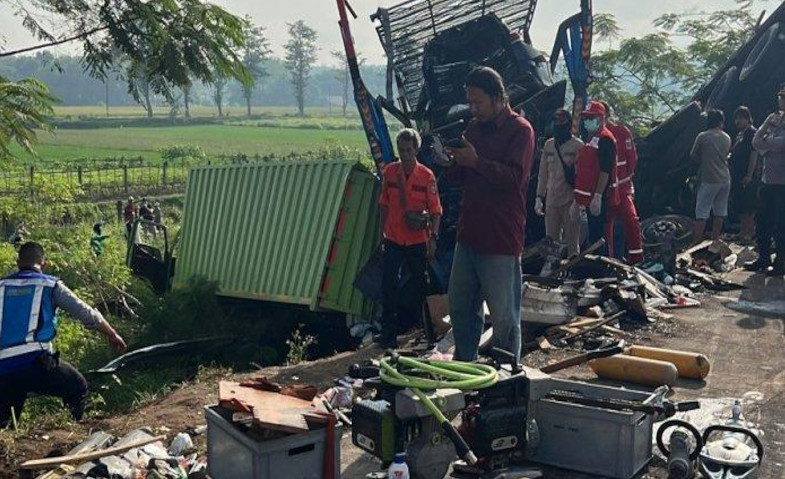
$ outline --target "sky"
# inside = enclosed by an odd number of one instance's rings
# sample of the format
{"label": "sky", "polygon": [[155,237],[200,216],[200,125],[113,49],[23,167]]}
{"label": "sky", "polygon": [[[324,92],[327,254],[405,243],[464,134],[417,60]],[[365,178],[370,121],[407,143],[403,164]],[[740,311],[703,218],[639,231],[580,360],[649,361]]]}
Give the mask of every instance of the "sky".
{"label": "sky", "polygon": [[[266,28],[275,55],[281,56],[287,37],[287,23],[303,20],[318,32],[319,38],[319,64],[334,64],[330,51],[342,48],[335,0],[210,0],[239,16],[250,15],[254,22]],[[685,13],[714,10],[732,7],[735,0],[663,0],[651,1],[629,0],[594,0],[595,13],[614,13],[625,37],[639,36],[654,31],[652,20],[665,13]],[[358,15],[358,19],[349,21],[357,47],[371,64],[384,64],[383,53],[369,15],[375,12],[378,7],[395,5],[403,0],[349,0]],[[565,19],[579,10],[580,0],[539,0],[532,27],[531,34],[535,47],[550,52],[557,27]],[[0,35],[5,37],[5,49],[14,49],[37,43],[24,29],[19,18],[14,16],[7,0],[0,0]],[[779,2],[775,0],[758,0],[756,9],[772,11]],[[50,49],[55,54],[79,53],[78,47],[73,46]]]}

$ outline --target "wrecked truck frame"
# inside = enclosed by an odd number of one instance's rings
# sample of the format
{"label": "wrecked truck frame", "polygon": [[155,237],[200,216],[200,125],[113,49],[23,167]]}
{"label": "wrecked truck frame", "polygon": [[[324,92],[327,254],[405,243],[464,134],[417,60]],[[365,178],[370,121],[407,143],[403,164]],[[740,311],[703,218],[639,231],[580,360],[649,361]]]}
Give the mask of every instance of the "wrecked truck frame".
{"label": "wrecked truck frame", "polygon": [[[591,0],[580,0],[580,13],[571,16],[560,25],[550,59],[532,46],[529,32],[538,0],[408,0],[387,8],[380,8],[370,16],[387,58],[386,94],[373,97],[362,82],[349,23],[349,13],[358,18],[346,0],[336,0],[340,18],[339,22],[354,87],[355,97],[372,156],[378,169],[396,159],[384,117],[385,111],[407,127],[416,127],[423,135],[423,144],[419,156],[420,161],[433,170],[439,179],[438,185],[444,211],[437,254],[432,277],[441,289],[446,289],[458,220],[461,190],[446,180],[430,149],[436,135],[444,142],[461,136],[471,117],[463,87],[464,78],[475,66],[484,65],[494,67],[503,76],[513,109],[522,112],[529,120],[542,141],[551,132],[553,111],[565,105],[567,80],[556,81],[553,77],[559,57],[564,57],[575,99],[573,105],[576,132],[580,113],[587,101],[587,93],[591,80],[590,69],[593,23]],[[542,220],[527,223],[527,241],[536,241],[545,235]],[[398,96],[394,98],[393,85],[397,86]]]}
{"label": "wrecked truck frame", "polygon": [[[576,100],[574,107],[579,112],[583,107],[591,80],[589,65],[592,41],[592,0],[580,0],[580,13],[570,17],[560,25],[550,59],[532,46],[529,32],[538,0],[408,0],[387,8],[380,8],[370,16],[387,59],[386,94],[374,98],[364,85],[357,65],[355,48],[348,19],[350,14],[357,17],[347,0],[336,0],[340,18],[339,23],[359,111],[373,157],[377,164],[395,161],[382,109],[408,127],[415,126],[424,134],[437,133],[446,140],[459,136],[470,116],[463,92],[463,78],[474,66],[487,65],[496,68],[504,78],[513,108],[524,112],[540,135],[549,129],[552,112],[564,104],[566,81],[554,81],[553,76],[560,53],[564,56]],[[393,84],[397,87],[398,96],[394,99]]]}

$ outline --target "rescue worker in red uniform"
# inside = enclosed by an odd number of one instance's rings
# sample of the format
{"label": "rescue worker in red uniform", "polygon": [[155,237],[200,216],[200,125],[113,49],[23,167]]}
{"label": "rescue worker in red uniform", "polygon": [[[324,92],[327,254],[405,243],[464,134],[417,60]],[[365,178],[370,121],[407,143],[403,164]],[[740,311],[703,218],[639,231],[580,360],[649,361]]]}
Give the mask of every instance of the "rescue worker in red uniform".
{"label": "rescue worker in red uniform", "polygon": [[[588,133],[588,139],[578,152],[576,163],[576,182],[574,191],[576,203],[583,209],[588,209],[588,241],[591,245],[605,236],[605,228],[608,209],[618,206],[619,200],[617,185],[616,154],[616,140],[606,126],[606,108],[599,102],[592,100],[581,114],[584,128]],[[607,244],[599,250],[599,254],[607,254]]]}
{"label": "rescue worker in red uniform", "polygon": [[627,252],[626,260],[631,264],[641,263],[643,259],[643,246],[641,230],[639,219],[634,202],[634,187],[632,181],[638,161],[637,153],[632,132],[622,124],[611,121],[611,108],[604,100],[602,103],[606,110],[606,126],[616,140],[617,152],[616,164],[618,179],[618,190],[620,203],[616,206],[609,208],[606,229],[606,235],[609,251],[609,256],[614,257],[614,223],[617,218],[621,219]]}

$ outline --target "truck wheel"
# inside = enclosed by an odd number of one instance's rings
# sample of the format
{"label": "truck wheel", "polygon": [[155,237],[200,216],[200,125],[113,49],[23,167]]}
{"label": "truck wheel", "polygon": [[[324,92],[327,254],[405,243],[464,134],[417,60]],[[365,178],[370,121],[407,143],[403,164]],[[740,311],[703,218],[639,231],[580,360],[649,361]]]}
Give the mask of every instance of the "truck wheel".
{"label": "truck wheel", "polygon": [[739,74],[739,80],[746,83],[749,82],[755,83],[755,80],[767,75],[770,69],[779,65],[781,58],[783,45],[785,45],[785,32],[780,22],[771,26],[759,39],[747,58]]}

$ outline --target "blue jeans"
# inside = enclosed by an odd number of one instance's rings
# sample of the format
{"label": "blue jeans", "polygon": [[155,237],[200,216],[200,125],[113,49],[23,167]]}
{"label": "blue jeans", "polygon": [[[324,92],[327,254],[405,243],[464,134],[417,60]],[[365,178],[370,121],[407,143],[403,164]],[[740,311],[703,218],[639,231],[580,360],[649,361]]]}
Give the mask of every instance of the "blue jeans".
{"label": "blue jeans", "polygon": [[521,292],[521,266],[519,256],[479,254],[470,247],[458,243],[455,248],[449,290],[450,315],[456,347],[454,359],[461,361],[473,361],[477,359],[480,338],[484,329],[483,300],[487,303],[492,321],[494,346],[513,353],[519,360],[521,345],[521,323],[520,314]]}

